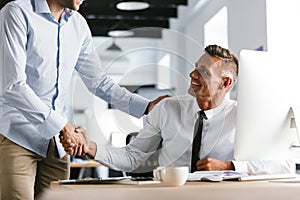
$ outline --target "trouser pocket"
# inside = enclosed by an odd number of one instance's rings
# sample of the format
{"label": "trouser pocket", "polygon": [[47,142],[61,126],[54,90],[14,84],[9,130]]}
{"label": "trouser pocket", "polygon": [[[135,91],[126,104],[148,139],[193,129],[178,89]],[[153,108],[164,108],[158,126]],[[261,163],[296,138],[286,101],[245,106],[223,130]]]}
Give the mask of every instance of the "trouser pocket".
{"label": "trouser pocket", "polygon": [[0,144],[2,144],[6,138],[0,133]]}

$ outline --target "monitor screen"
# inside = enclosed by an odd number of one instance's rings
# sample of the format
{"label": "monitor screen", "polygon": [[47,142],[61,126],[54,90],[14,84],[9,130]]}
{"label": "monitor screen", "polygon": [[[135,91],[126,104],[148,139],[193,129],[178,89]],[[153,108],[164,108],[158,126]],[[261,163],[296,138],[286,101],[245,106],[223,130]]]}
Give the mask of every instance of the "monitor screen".
{"label": "monitor screen", "polygon": [[283,56],[273,55],[269,52],[265,52],[248,50],[242,50],[240,54],[240,60],[239,75],[237,89],[237,100],[238,102],[236,128],[235,160],[288,159],[300,159],[300,148],[291,148],[292,145],[299,145],[299,139],[296,128],[291,127],[291,116],[290,107],[300,106],[300,91],[299,62],[294,58],[287,55]]}

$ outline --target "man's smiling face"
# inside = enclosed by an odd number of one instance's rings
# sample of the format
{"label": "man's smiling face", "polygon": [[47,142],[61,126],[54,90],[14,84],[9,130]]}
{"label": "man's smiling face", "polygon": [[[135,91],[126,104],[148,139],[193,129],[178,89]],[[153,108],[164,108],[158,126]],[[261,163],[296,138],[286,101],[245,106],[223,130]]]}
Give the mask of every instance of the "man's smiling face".
{"label": "man's smiling face", "polygon": [[213,103],[215,99],[219,99],[219,97],[223,92],[223,83],[221,74],[222,70],[222,60],[216,57],[213,57],[206,53],[200,57],[200,58],[195,65],[195,69],[190,73],[191,83],[189,90],[189,94],[190,94],[196,97],[198,102],[208,102]]}

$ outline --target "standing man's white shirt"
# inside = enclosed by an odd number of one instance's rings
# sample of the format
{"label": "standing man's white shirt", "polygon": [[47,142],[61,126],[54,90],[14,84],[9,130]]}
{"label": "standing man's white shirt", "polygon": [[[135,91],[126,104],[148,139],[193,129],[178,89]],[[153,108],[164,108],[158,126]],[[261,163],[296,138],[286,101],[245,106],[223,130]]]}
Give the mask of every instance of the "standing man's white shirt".
{"label": "standing man's white shirt", "polygon": [[[194,132],[194,125],[198,116],[199,107],[197,103],[196,98],[189,95],[185,95],[166,99],[160,103],[149,113],[145,127],[139,133],[137,138],[124,148],[115,148],[102,146],[98,146],[96,159],[108,166],[115,169],[125,171],[131,171],[135,169],[153,153],[162,141],[162,147],[159,151],[159,166],[190,166],[191,161],[192,147]],[[223,103],[219,106],[213,109],[205,111],[208,120],[203,120],[203,134],[202,143],[200,151],[200,159],[209,157],[225,161],[230,161],[234,160],[234,155],[235,123],[237,102],[229,99],[224,99]],[[251,162],[245,161],[233,161],[234,166],[236,171],[243,173],[253,174],[268,173],[295,173],[295,164],[291,161],[255,161]]]}

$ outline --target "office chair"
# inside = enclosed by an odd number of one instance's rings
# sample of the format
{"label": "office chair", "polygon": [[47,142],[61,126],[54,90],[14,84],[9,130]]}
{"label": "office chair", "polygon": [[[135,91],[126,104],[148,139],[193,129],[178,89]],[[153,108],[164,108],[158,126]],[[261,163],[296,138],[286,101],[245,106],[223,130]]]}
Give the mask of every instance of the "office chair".
{"label": "office chair", "polygon": [[[152,180],[153,176],[153,170],[158,167],[158,151],[155,152],[155,153],[150,156],[147,160],[148,161],[143,162],[138,168],[131,172],[127,172],[127,175],[132,177],[132,179],[137,180]],[[129,133],[126,138],[126,144],[128,144],[137,137],[138,133],[139,132],[131,132],[133,133]],[[158,148],[162,147],[161,146],[160,144]]]}

